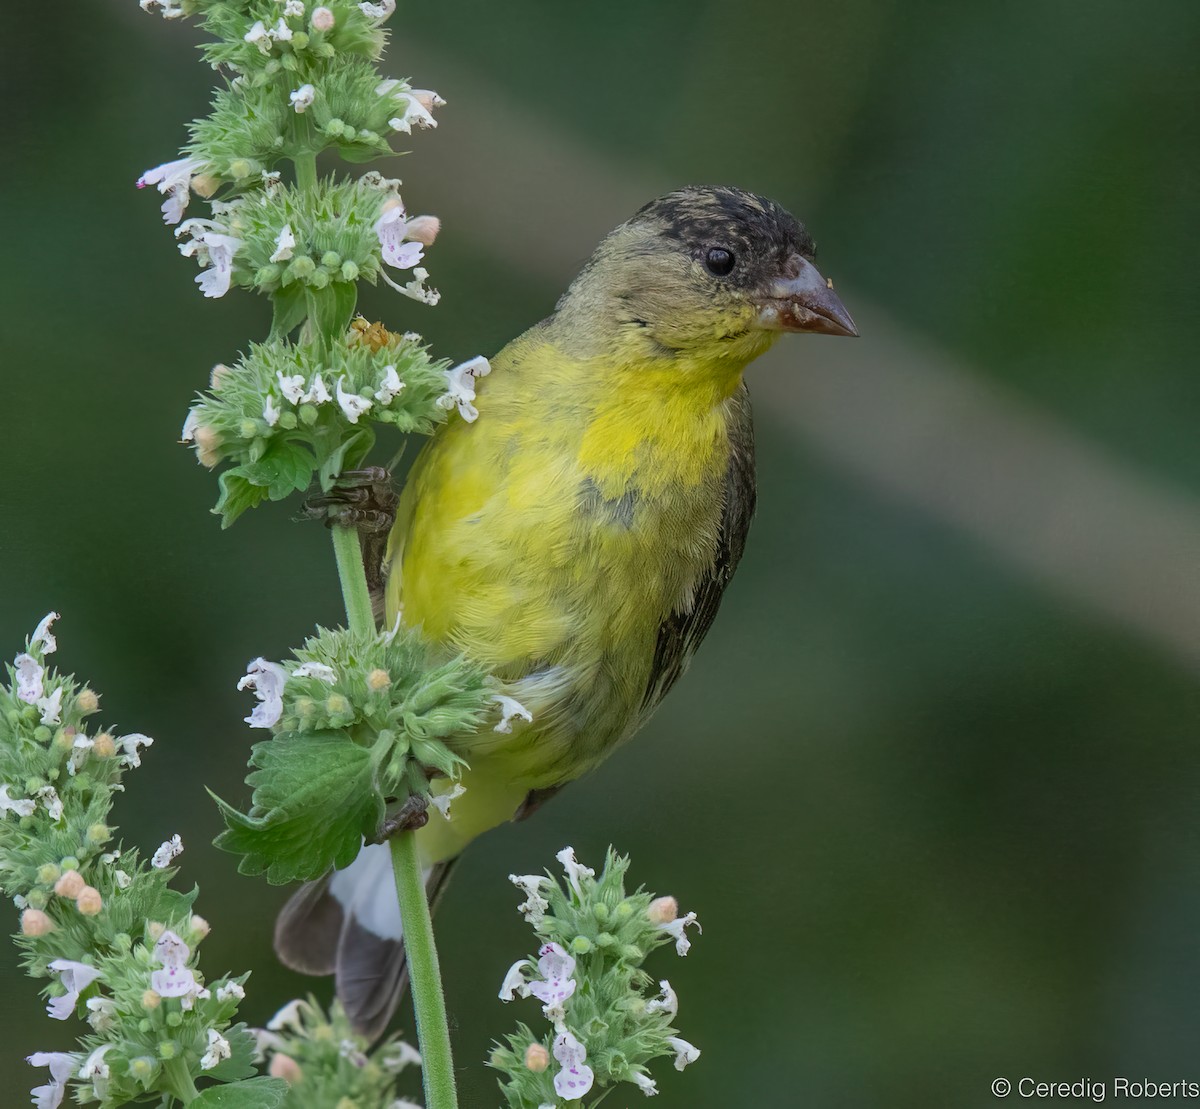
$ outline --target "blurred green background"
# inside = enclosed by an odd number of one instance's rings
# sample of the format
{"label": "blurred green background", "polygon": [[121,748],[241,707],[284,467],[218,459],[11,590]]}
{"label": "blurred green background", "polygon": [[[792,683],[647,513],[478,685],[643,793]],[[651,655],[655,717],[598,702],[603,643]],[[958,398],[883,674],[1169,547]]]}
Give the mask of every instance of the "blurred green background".
{"label": "blurred green background", "polygon": [[[1195,304],[1198,5],[1168,0],[1136,13],[1127,3],[891,4],[612,0],[594,5],[449,0],[401,6],[386,70],[438,89],[451,103],[401,166],[409,204],[445,220],[430,266],[445,299],[434,311],[371,289],[362,308],[398,328],[420,328],[445,357],[489,353],[545,314],[601,234],[655,193],[686,182],[730,182],[775,196],[807,221],[863,339],[790,339],[750,372],[760,414],[760,509],[746,558],[706,649],[640,739],[528,823],[491,834],[468,854],[437,919],[466,1107],[496,1105],[487,1045],[523,1015],[495,1000],[502,973],[529,945],[506,874],[539,870],[565,842],[594,862],[610,841],[634,856],[634,876],[697,911],[706,929],[686,963],[660,957],[682,1000],[680,1027],[705,1053],[695,1070],[662,1073],[660,1106],[986,1107],[993,1078],[1200,1080],[1200,697],[1200,533]],[[256,968],[245,1014],[255,1022],[310,985],[271,963],[271,917],[287,893],[235,875],[233,860],[209,847],[219,821],[201,786],[243,798],[247,698],[233,688],[249,657],[279,657],[318,622],[338,622],[340,603],[326,536],[269,506],[222,533],[209,512],[216,484],[174,441],[192,392],[268,323],[266,307],[243,294],[203,302],[137,174],[174,156],[186,120],[204,112],[212,74],[196,63],[194,29],[143,16],[133,0],[82,0],[69,6],[7,5],[1,42],[6,132],[0,190],[4,374],[0,637],[10,653],[49,608],[62,612],[59,662],[102,690],[107,721],[158,737],[117,812],[125,837],[145,849],[181,832],[185,883],[200,883],[207,970]],[[71,1030],[48,1021],[11,948],[0,952],[0,1102],[23,1105],[33,1074],[20,1057],[66,1046]]]}

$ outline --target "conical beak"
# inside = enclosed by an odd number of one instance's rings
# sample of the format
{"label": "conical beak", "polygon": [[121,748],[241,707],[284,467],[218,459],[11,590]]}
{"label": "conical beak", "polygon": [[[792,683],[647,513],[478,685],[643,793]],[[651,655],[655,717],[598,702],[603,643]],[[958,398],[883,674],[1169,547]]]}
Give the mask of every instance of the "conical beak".
{"label": "conical beak", "polygon": [[798,269],[797,276],[774,282],[760,316],[761,325],[766,329],[856,337],[860,334],[851,316],[828,282],[811,262],[796,255],[793,259],[793,266]]}

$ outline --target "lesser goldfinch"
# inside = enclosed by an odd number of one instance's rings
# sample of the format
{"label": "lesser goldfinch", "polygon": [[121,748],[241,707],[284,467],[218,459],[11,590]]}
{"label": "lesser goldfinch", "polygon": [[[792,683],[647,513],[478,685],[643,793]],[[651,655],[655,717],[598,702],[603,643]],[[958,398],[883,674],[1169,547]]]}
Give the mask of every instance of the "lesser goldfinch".
{"label": "lesser goldfinch", "polygon": [[[753,428],[743,371],[785,331],[857,336],[847,310],[813,263],[814,243],[803,225],[774,201],[733,188],[691,187],[653,200],[605,238],[549,316],[502,349],[478,387],[478,420],[452,418],[421,451],[404,488],[389,546],[386,612],[488,667],[533,719],[504,731],[481,728],[448,821],[435,811],[417,834],[432,893],[449,863],[477,835],[508,820],[524,818],[553,793],[602,761],[641,727],[681,675],[709,628],[742,553],[755,503]],[[338,995],[354,1025],[372,1038],[384,1029],[405,986],[401,932],[386,846],[368,846],[351,867],[301,889],[280,915],[276,946],[284,962],[305,973],[336,974]]]}

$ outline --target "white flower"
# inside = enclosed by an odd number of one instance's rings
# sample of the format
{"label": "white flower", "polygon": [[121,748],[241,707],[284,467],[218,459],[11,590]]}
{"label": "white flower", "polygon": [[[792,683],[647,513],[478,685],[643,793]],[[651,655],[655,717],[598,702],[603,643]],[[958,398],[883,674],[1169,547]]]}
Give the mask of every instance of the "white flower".
{"label": "white flower", "polygon": [[580,1099],[590,1091],[594,1081],[593,1071],[584,1062],[587,1055],[586,1048],[571,1032],[564,1030],[559,1033],[554,1042],[553,1053],[563,1069],[554,1077],[554,1086],[557,1094],[565,1100],[572,1101]]}
{"label": "white flower", "polygon": [[155,944],[154,956],[163,968],[151,974],[151,987],[163,997],[194,997],[200,990],[191,970],[185,966],[190,954],[190,948],[175,932],[164,931]]}
{"label": "white flower", "polygon": [[118,745],[123,751],[120,761],[128,768],[135,769],[141,766],[140,749],[147,748],[153,745],[154,741],[152,738],[140,733],[131,733],[120,738]]}
{"label": "white flower", "polygon": [[38,699],[35,703],[40,712],[40,723],[44,725],[56,725],[60,723],[61,715],[61,706],[65,689],[60,686],[50,695]]}
{"label": "white flower", "polygon": [[304,396],[304,375],[286,375],[281,371],[277,371],[277,377],[281,393],[286,400],[293,404],[300,404]]}
{"label": "white flower", "polygon": [[292,677],[311,677],[333,685],[338,677],[333,668],[323,663],[310,661],[301,664],[292,671]]}
{"label": "white flower", "polygon": [[667,1043],[676,1053],[675,1068],[680,1071],[684,1070],[687,1065],[696,1061],[701,1054],[700,1050],[687,1041],[677,1037],[671,1037],[667,1039]]}
{"label": "white flower", "polygon": [[35,1109],[58,1109],[62,1102],[66,1091],[65,1083],[72,1074],[76,1065],[77,1055],[55,1052],[38,1052],[26,1058],[28,1063],[36,1067],[48,1067],[50,1071],[50,1083],[30,1090]]}
{"label": "white flower", "polygon": [[532,714],[516,700],[510,697],[502,695],[497,695],[493,698],[500,704],[502,717],[500,722],[495,726],[494,731],[507,734],[513,731],[513,720],[518,718],[528,722],[532,722]]}
{"label": "white flower", "polygon": [[289,261],[293,256],[296,240],[290,223],[283,226],[277,237],[275,250],[269,258],[271,262]]}
{"label": "white flower", "polygon": [[271,1019],[266,1026],[269,1031],[290,1031],[298,1035],[303,1035],[305,1031],[301,1014],[311,1011],[311,1006],[299,998],[284,1005]]}
{"label": "white flower", "polygon": [[652,1000],[646,1004],[645,1012],[649,1014],[660,1012],[665,1013],[670,1019],[676,1017],[678,1012],[678,999],[676,993],[671,987],[668,980],[661,980],[659,984],[662,992],[661,998]]}
{"label": "white flower", "polygon": [[374,229],[381,247],[381,257],[386,264],[399,269],[408,269],[417,265],[423,258],[423,244],[406,240],[408,227],[403,206],[397,196],[383,212],[376,222]]}
{"label": "white flower", "polygon": [[275,27],[271,29],[270,34],[273,39],[277,41],[292,41],[293,33],[282,17],[277,22]]}
{"label": "white flower", "polygon": [[698,922],[696,912],[689,912],[683,917],[658,925],[659,929],[666,932],[675,939],[677,954],[682,957],[687,955],[691,945],[685,933],[686,927],[694,925],[701,934],[702,929]]}
{"label": "white flower", "polygon": [[25,817],[32,816],[36,809],[36,801],[29,799],[15,799],[9,797],[7,784],[0,783],[0,819],[5,818],[8,812],[13,812],[19,817]]}
{"label": "white flower", "polygon": [[51,625],[61,617],[57,612],[50,612],[41,620],[36,628],[30,641],[30,647],[41,646],[43,655],[56,652],[57,642],[51,631]]}
{"label": "white flower", "polygon": [[311,18],[311,25],[314,31],[328,32],[333,29],[336,23],[336,18],[332,10],[325,6],[321,6],[313,10]]}
{"label": "white flower", "polygon": [[44,669],[37,659],[27,653],[22,653],[15,658],[13,665],[15,671],[17,683],[16,693],[18,698],[26,703],[35,704],[42,698],[44,690]]}
{"label": "white flower", "polygon": [[194,158],[183,158],[146,170],[136,183],[139,189],[152,185],[167,197],[161,207],[164,222],[171,226],[179,223],[190,200],[191,181],[203,167],[204,163]]}
{"label": "white flower", "polygon": [[114,879],[119,890],[123,890],[127,889],[133,880],[130,875],[124,871],[119,869],[114,869]]}
{"label": "white flower", "polygon": [[431,112],[414,93],[406,93],[396,98],[403,100],[404,104],[403,114],[388,121],[391,128],[395,131],[409,135],[414,125],[422,129],[437,128],[437,123]]}
{"label": "white flower", "polygon": [[170,865],[171,861],[182,853],[184,849],[181,838],[178,834],[174,834],[169,840],[163,842],[153,855],[150,863],[154,868],[163,869]]}
{"label": "white flower", "polygon": [[339,1045],[339,1055],[348,1060],[354,1067],[361,1068],[367,1065],[369,1059],[353,1040],[343,1039]]}
{"label": "white flower", "polygon": [[519,960],[510,968],[505,977],[498,995],[500,1000],[507,1002],[512,1001],[516,996],[525,997],[529,996],[529,987],[525,977],[525,972],[529,964],[528,960]]}
{"label": "white flower", "polygon": [[382,22],[392,15],[396,7],[396,0],[382,0],[378,3],[363,2],[358,5],[361,11],[370,19]]}
{"label": "white flower", "polygon": [[83,735],[77,735],[73,741],[71,754],[68,759],[67,766],[69,775],[74,776],[87,760],[88,753],[95,745],[95,741]]}
{"label": "white flower", "polygon": [[568,846],[557,853],[556,858],[563,866],[571,886],[576,894],[582,898],[582,891],[580,881],[582,877],[594,878],[595,870],[577,862],[572,846]]}
{"label": "white flower", "polygon": [[387,365],[385,369],[384,376],[379,387],[374,394],[376,400],[382,405],[386,406],[405,388],[405,384],[399,377],[395,365]]}
{"label": "white flower", "polygon": [[91,1081],[98,1098],[103,1099],[105,1095],[110,1072],[108,1067],[103,1060],[105,1053],[115,1045],[108,1043],[100,1046],[89,1055],[78,1072],[78,1077],[84,1080]]}
{"label": "white flower", "polygon": [[242,1001],[245,997],[245,990],[239,983],[231,981],[217,988],[216,993],[217,1000],[221,1003],[230,1000]]}
{"label": "white flower", "polygon": [[80,994],[90,986],[100,975],[96,968],[86,964],[58,958],[48,964],[48,969],[58,974],[60,981],[66,992],[63,996],[51,998],[47,1005],[47,1012],[52,1019],[65,1020],[74,1014]]}
{"label": "white flower", "polygon": [[271,49],[272,36],[262,20],[256,20],[244,37],[245,42],[256,45],[263,54],[268,54]]}
{"label": "white flower", "polygon": [[35,795],[46,810],[52,820],[56,823],[63,817],[63,804],[54,787],[46,786],[38,790]]}
{"label": "white flower", "polygon": [[432,804],[441,814],[445,820],[450,821],[450,809],[452,802],[465,793],[466,789],[461,783],[457,783],[447,792],[437,795],[431,795],[430,800]]}
{"label": "white flower", "polygon": [[380,270],[379,274],[390,287],[414,300],[433,306],[440,301],[440,291],[428,288],[425,283],[429,276],[428,271],[420,266],[413,270],[414,279],[402,285],[392,280],[385,270]]}
{"label": "white flower", "polygon": [[192,236],[192,241],[180,245],[180,252],[187,257],[196,257],[203,270],[195,279],[205,297],[218,298],[226,294],[231,286],[233,258],[242,244],[241,240],[227,233],[227,229],[211,221],[198,219],[190,219],[180,224],[175,233],[177,237],[186,234]]}
{"label": "white flower", "polygon": [[286,18],[300,18],[304,16],[305,12],[305,4],[300,0],[286,0],[283,13]]}
{"label": "white flower", "polygon": [[397,1041],[384,1048],[377,1061],[381,1067],[390,1073],[398,1073],[410,1065],[421,1066],[422,1058],[420,1052],[406,1041]]}
{"label": "white flower", "polygon": [[180,442],[185,444],[194,442],[196,431],[199,425],[199,414],[196,410],[190,409],[181,430]]}
{"label": "white flower", "polygon": [[277,424],[281,414],[279,409],[275,405],[274,399],[269,393],[264,401],[263,410],[263,419],[269,426],[273,427]]}
{"label": "white flower", "polygon": [[336,387],[337,401],[343,412],[351,423],[357,423],[360,416],[366,413],[372,407],[372,401],[357,394],[345,392],[343,386],[346,377],[343,373],[338,379]]}
{"label": "white flower", "polygon": [[301,398],[301,402],[317,405],[330,402],[332,398],[322,376],[318,373],[314,375],[308,390]]}
{"label": "white flower", "polygon": [[296,113],[303,114],[315,101],[315,87],[310,84],[305,84],[289,94],[289,102]]}
{"label": "white flower", "polygon": [[565,1003],[574,994],[578,982],[572,977],[577,961],[556,943],[548,943],[539,950],[538,968],[543,979],[531,981],[528,985],[528,993],[542,1001],[544,1014],[552,1021],[561,1021],[565,1016]]}
{"label": "white flower", "polygon": [[456,407],[464,420],[469,423],[478,419],[478,412],[473,403],[476,397],[475,380],[488,375],[491,371],[490,363],[483,356],[478,356],[446,370],[447,392],[437,399],[438,406],[448,409]]}
{"label": "white flower", "polygon": [[101,997],[89,998],[86,1003],[86,1007],[89,1013],[87,1019],[93,1030],[99,1033],[105,1033],[115,1026],[117,1009],[114,1001],[108,998]]}
{"label": "white flower", "polygon": [[630,1075],[631,1081],[647,1096],[655,1096],[658,1092],[657,1086],[654,1080],[644,1073],[639,1072],[635,1072]]}
{"label": "white flower", "polygon": [[266,660],[260,657],[252,661],[248,666],[246,675],[241,678],[237,686],[237,690],[252,689],[259,703],[245,720],[251,727],[268,728],[274,725],[283,714],[282,694],[287,677],[285,669],[280,665]]}
{"label": "white flower", "polygon": [[200,1067],[204,1070],[214,1069],[220,1061],[231,1057],[231,1048],[229,1042],[214,1028],[209,1028],[207,1032],[207,1050],[200,1060]]}
{"label": "white flower", "polygon": [[524,919],[536,927],[542,921],[549,906],[548,902],[540,895],[540,890],[551,880],[544,876],[534,875],[517,876],[509,874],[509,880],[526,894],[526,901],[518,906],[518,910],[524,914]]}

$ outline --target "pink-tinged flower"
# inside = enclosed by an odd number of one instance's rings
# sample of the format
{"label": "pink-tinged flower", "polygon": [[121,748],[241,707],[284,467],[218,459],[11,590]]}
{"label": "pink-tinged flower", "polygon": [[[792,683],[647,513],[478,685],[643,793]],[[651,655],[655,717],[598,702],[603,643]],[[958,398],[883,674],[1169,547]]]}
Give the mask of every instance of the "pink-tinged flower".
{"label": "pink-tinged flower", "polygon": [[403,206],[398,197],[387,203],[387,207],[377,221],[374,228],[381,247],[381,257],[386,264],[399,269],[409,269],[415,266],[422,260],[424,247],[421,242],[407,241],[408,227]]}
{"label": "pink-tinged flower", "polygon": [[34,1067],[48,1067],[50,1071],[50,1080],[48,1084],[36,1087],[31,1090],[32,1102],[36,1109],[58,1109],[62,1102],[66,1091],[66,1082],[73,1073],[78,1056],[72,1054],[55,1052],[37,1052],[28,1057],[26,1061]]}
{"label": "pink-tinged flower", "polygon": [[245,720],[251,727],[266,728],[272,727],[281,717],[283,708],[282,695],[288,672],[280,665],[266,660],[260,657],[252,661],[248,666],[246,675],[238,682],[237,690],[252,689],[260,702]]}
{"label": "pink-tinged flower", "polygon": [[16,694],[19,700],[35,705],[42,697],[44,692],[44,677],[45,671],[40,662],[32,654],[22,653],[15,658],[13,665],[17,681]]}
{"label": "pink-tinged flower", "polygon": [[565,1016],[565,1003],[574,993],[577,987],[576,980],[572,977],[577,961],[556,943],[547,943],[539,951],[538,969],[543,979],[531,981],[528,985],[528,992],[543,1002],[544,1014],[553,1021],[561,1021]]}
{"label": "pink-tinged flower", "polygon": [[183,158],[146,170],[136,182],[138,189],[153,185],[167,198],[161,206],[164,222],[170,225],[179,224],[190,200],[192,181],[205,164],[196,158]]}
{"label": "pink-tinged flower", "polygon": [[169,930],[164,932],[155,943],[154,956],[163,968],[151,974],[151,989],[162,997],[194,997],[200,990],[191,970],[185,965],[190,955],[190,947],[175,933]]}
{"label": "pink-tinged flower", "polygon": [[558,1095],[566,1101],[574,1101],[580,1099],[591,1090],[594,1080],[594,1073],[585,1063],[587,1055],[585,1046],[569,1031],[564,1030],[559,1033],[554,1042],[553,1053],[562,1068],[554,1079],[554,1086]]}
{"label": "pink-tinged flower", "polygon": [[66,991],[64,995],[50,999],[47,1005],[47,1012],[51,1018],[61,1020],[67,1019],[74,1014],[81,993],[100,977],[100,972],[94,967],[86,964],[58,958],[48,964],[48,969],[59,975],[60,982]]}

